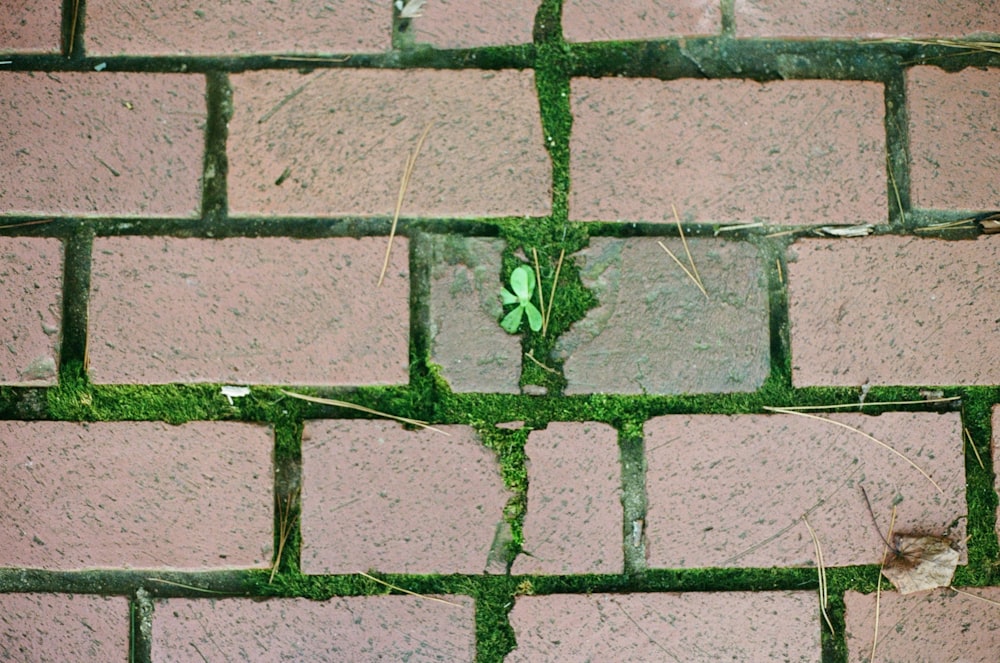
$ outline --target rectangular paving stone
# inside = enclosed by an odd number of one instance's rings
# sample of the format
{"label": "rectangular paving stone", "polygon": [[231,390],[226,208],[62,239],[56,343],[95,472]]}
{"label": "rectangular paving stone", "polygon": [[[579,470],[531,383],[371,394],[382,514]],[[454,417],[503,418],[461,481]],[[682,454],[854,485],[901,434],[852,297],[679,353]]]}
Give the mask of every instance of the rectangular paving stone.
{"label": "rectangular paving stone", "polygon": [[525,574],[622,573],[624,564],[623,541],[623,509],[621,499],[621,474],[616,430],[609,425],[594,422],[574,423],[553,422],[544,430],[536,430],[529,433],[525,448],[529,482],[522,554],[514,562],[512,574]]}
{"label": "rectangular paving stone", "polygon": [[[1000,168],[1000,68],[965,70],[949,74],[934,66],[909,68],[906,72],[911,176],[911,193],[915,207],[967,210],[1000,210],[1000,182],[996,175]],[[1000,32],[1000,7],[993,6],[993,10],[983,13],[992,17],[995,32]]]}
{"label": "rectangular paving stone", "polygon": [[373,571],[420,574],[483,574],[498,532],[502,529],[504,506],[511,495],[504,489],[495,455],[483,445],[469,426],[437,426],[448,435],[429,430],[409,431],[394,422],[358,420],[313,420],[305,423],[302,452],[301,568],[306,574],[341,574]]}
{"label": "rectangular paving stone", "polygon": [[[821,421],[794,415],[674,415],[653,418],[645,423],[648,513],[646,519],[647,555],[649,568],[768,567],[815,566],[815,550],[803,514],[817,534],[827,567],[880,563],[884,544],[867,508],[860,487],[866,490],[884,536],[887,532],[893,504],[897,504],[896,533],[929,533],[964,541],[966,524],[965,479],[961,418],[959,413],[885,413],[879,416],[816,413],[832,421]],[[911,460],[919,469],[864,435],[870,435]],[[921,470],[929,475],[941,490],[921,474]]]}
{"label": "rectangular paving stone", "polygon": [[89,55],[161,55],[282,54],[303,53],[324,54],[387,51],[391,45],[392,9],[390,3],[373,0],[307,0],[295,2],[208,2],[194,5],[183,0],[159,0],[154,3],[130,3],[124,6],[117,0],[87,0],[85,43]]}
{"label": "rectangular paving stone", "polygon": [[24,52],[29,53],[56,53],[60,51],[61,3],[50,0],[9,0],[0,4],[0,53]]}
{"label": "rectangular paving stone", "polygon": [[62,309],[63,248],[60,240],[53,238],[32,238],[0,237],[0,338],[4,344],[0,348],[0,384],[23,386],[44,386],[56,384],[60,346]]}
{"label": "rectangular paving stone", "polygon": [[978,240],[954,241],[891,236],[826,241],[808,239],[795,242],[789,252],[788,282],[793,384],[798,387],[812,386],[1000,384],[1000,350],[991,341],[1000,329],[1000,284],[995,277],[1000,258],[1000,243],[985,237]]}
{"label": "rectangular paving stone", "polygon": [[456,71],[327,69],[304,76],[290,71],[249,72],[232,76],[234,112],[229,131],[229,200],[231,213],[241,216],[284,215],[288,216],[393,215],[406,160],[429,123],[430,127],[415,164],[402,209],[402,216],[465,217],[548,214],[551,209],[551,165],[545,150],[533,71]]}
{"label": "rectangular paving stone", "polygon": [[491,2],[487,0],[464,0],[460,2],[449,0],[438,0],[426,4],[421,11],[421,16],[412,20],[408,28],[415,42],[428,44],[441,49],[473,48],[485,46],[499,46],[531,43],[536,13],[541,0],[506,0],[502,2]]}
{"label": "rectangular paving stone", "polygon": [[97,383],[227,382],[242,384],[366,385],[405,384],[408,380],[409,324],[408,240],[396,237],[384,285],[376,287],[388,240],[382,237],[299,240],[284,238],[193,239],[127,236],[94,239],[89,329],[90,378]]}
{"label": "rectangular paving stone", "polygon": [[935,0],[888,0],[880,2],[870,2],[866,0],[831,0],[821,3],[804,3],[799,0],[734,0],[736,35],[740,37],[790,37],[797,38],[820,37],[865,38],[894,37],[959,37],[985,33],[1000,33],[1000,17],[992,0],[954,0],[950,2]]}
{"label": "rectangular paving stone", "polygon": [[272,435],[265,426],[231,422],[192,422],[177,427],[158,422],[108,422],[84,424],[70,422],[0,421],[0,483],[4,494],[0,514],[6,526],[0,529],[0,567],[25,567],[55,570],[98,568],[172,568],[188,570],[268,567],[273,542]]}
{"label": "rectangular paving stone", "polygon": [[199,213],[206,110],[204,76],[197,75],[130,73],[21,72],[0,71],[0,89],[5,91],[0,103],[0,154],[6,167],[0,170],[0,214],[41,214],[193,217]]}
{"label": "rectangular paving stone", "polygon": [[586,221],[640,221],[673,224],[672,203],[686,221],[727,223],[760,221],[775,224],[878,223],[887,219],[883,86],[879,83],[854,81],[779,81],[762,84],[747,80],[717,80],[583,79],[571,80],[573,123],[570,152],[571,183],[569,218]]}
{"label": "rectangular paving stone", "polygon": [[715,663],[719,661],[760,661],[819,662],[821,658],[820,626],[815,592],[693,592],[689,593],[654,593],[518,596],[509,616],[518,646],[505,659],[505,663],[555,663],[565,661],[682,661],[694,663]]}
{"label": "rectangular paving stone", "polygon": [[126,663],[129,659],[129,605],[126,597],[105,597],[85,595],[0,593],[0,661],[82,661]]}
{"label": "rectangular paving stone", "polygon": [[764,382],[769,370],[769,319],[766,281],[758,249],[747,243],[695,238],[687,240],[694,263],[704,283],[708,298],[657,243],[661,242],[684,262],[687,256],[680,238],[642,238],[622,239],[594,237],[588,247],[575,255],[583,284],[592,290],[599,303],[557,340],[554,353],[565,361],[563,369],[568,383],[565,394],[595,393],[658,394],[754,391]]}
{"label": "rectangular paving stone", "polygon": [[877,647],[874,658],[870,659],[875,631],[875,594],[864,595],[850,590],[845,593],[845,634],[850,661],[874,661],[878,663],[903,663],[949,661],[968,663],[993,663],[1000,658],[1000,631],[996,627],[996,604],[1000,599],[1000,587],[969,588],[960,588],[962,593],[949,589],[934,590],[905,596],[883,589],[879,602]]}
{"label": "rectangular paving stone", "polygon": [[499,324],[502,314],[499,293],[503,240],[440,235],[423,235],[417,251],[423,261],[430,266],[429,334],[430,340],[430,361],[441,367],[441,374],[454,392],[518,393],[521,370],[521,336],[507,333]]}
{"label": "rectangular paving stone", "polygon": [[566,0],[563,5],[562,26],[566,40],[573,42],[654,39],[682,35],[711,35],[721,33],[721,8],[719,0],[688,0],[663,4],[641,0]]}
{"label": "rectangular paving stone", "polygon": [[178,598],[156,601],[152,632],[152,660],[167,662],[212,660],[227,661],[408,661],[412,663],[427,661],[475,661],[475,629],[474,602],[469,597],[448,595],[419,598],[409,596],[381,595],[338,598],[321,601],[293,598],[263,600],[232,598],[214,600]]}

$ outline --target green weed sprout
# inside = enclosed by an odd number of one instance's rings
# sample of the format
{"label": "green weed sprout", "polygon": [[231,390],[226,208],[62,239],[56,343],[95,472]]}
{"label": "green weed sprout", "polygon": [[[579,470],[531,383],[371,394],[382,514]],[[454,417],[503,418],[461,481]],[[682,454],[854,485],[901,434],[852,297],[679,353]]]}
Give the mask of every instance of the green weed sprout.
{"label": "green weed sprout", "polygon": [[542,329],[542,316],[539,310],[531,301],[535,285],[535,277],[530,268],[524,264],[513,270],[510,279],[510,283],[513,293],[504,288],[501,289],[501,298],[504,305],[518,305],[506,315],[501,322],[501,326],[509,333],[513,334],[517,332],[521,324],[523,314],[526,313],[531,330],[536,332]]}

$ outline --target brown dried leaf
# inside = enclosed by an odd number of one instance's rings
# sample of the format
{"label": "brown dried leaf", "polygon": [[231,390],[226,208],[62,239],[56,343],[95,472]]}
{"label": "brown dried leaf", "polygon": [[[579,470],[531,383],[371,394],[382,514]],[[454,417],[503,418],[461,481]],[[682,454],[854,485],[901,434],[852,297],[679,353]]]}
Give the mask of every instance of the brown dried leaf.
{"label": "brown dried leaf", "polygon": [[952,542],[945,537],[898,534],[892,537],[895,548],[892,560],[884,566],[882,573],[897,589],[903,595],[950,585],[959,560],[959,553],[952,546]]}

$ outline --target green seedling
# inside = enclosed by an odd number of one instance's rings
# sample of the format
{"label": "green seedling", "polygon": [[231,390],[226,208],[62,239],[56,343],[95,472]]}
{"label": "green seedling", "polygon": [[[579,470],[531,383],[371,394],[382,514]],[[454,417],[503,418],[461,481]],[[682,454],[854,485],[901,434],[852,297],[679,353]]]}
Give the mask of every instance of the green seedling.
{"label": "green seedling", "polygon": [[522,317],[526,312],[530,328],[536,332],[542,330],[542,315],[538,308],[531,301],[535,286],[535,277],[530,267],[522,265],[512,271],[510,282],[513,293],[504,288],[501,289],[501,298],[504,305],[518,305],[506,315],[501,322],[501,326],[509,333],[516,333],[521,325]]}

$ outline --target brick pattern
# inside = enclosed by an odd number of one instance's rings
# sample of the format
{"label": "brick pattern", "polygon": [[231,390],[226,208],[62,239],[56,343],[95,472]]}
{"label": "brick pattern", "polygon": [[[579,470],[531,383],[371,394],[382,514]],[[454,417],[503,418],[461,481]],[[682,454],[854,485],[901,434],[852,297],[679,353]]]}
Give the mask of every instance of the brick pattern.
{"label": "brick pattern", "polygon": [[22,0],[18,2],[5,2],[0,8],[0,53],[28,52],[49,53],[59,52],[60,46],[60,29],[61,13],[59,4],[45,0]]}
{"label": "brick pattern", "polygon": [[407,30],[417,44],[428,44],[440,49],[474,48],[484,46],[498,46],[531,43],[534,20],[540,0],[508,0],[499,3],[486,0],[441,0],[424,5],[420,17],[412,20],[412,26]]}
{"label": "brick pattern", "polygon": [[720,3],[716,0],[693,0],[669,5],[659,5],[639,0],[566,0],[563,5],[563,32],[567,41],[574,42],[650,39],[686,35],[713,35],[721,32],[722,13]]}
{"label": "brick pattern", "polygon": [[62,244],[58,239],[0,237],[0,324],[4,346],[0,350],[0,384],[31,386],[55,385],[57,372],[62,311]]}

